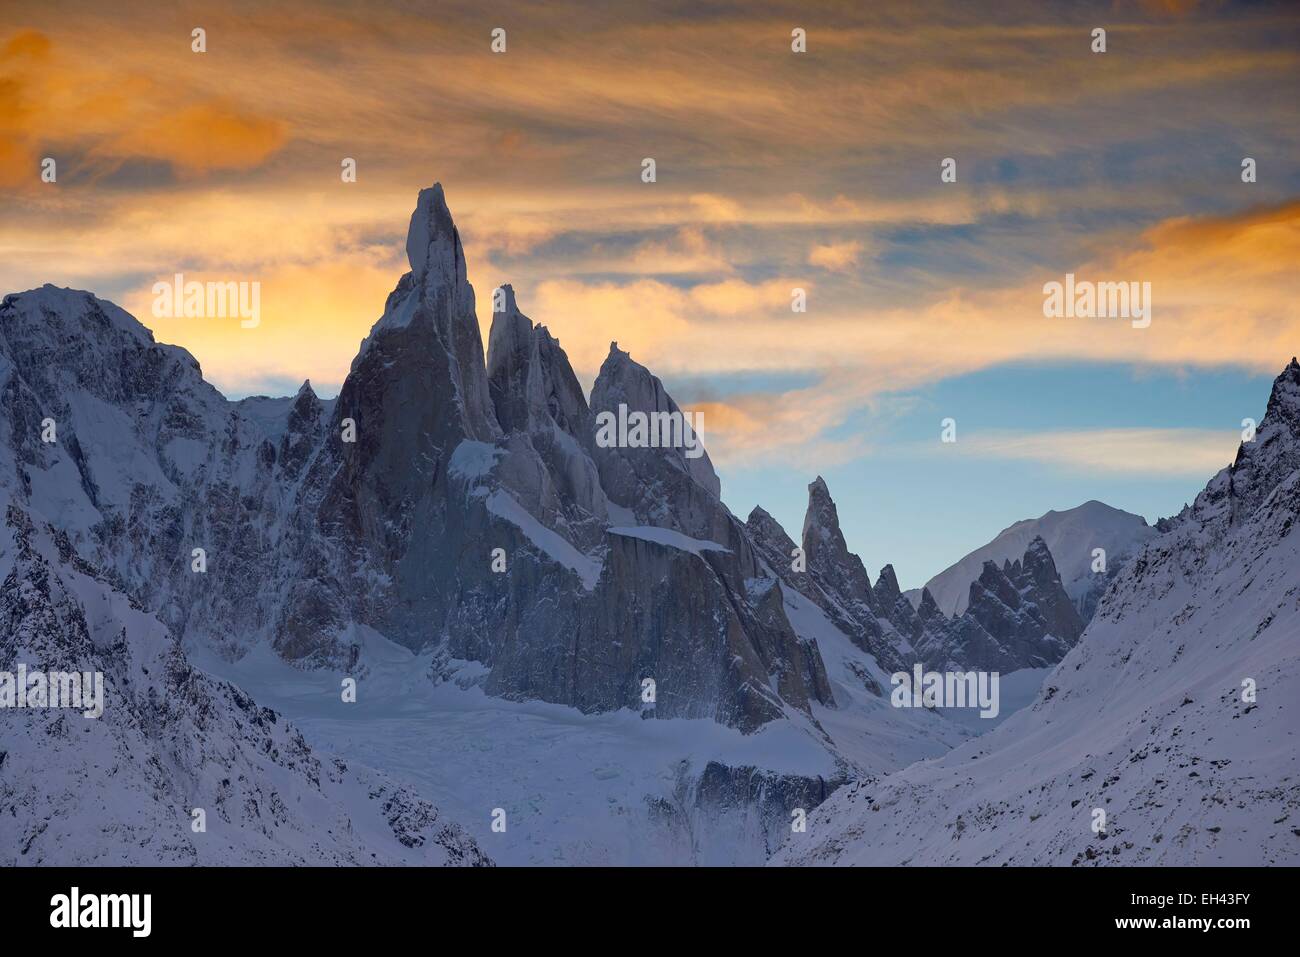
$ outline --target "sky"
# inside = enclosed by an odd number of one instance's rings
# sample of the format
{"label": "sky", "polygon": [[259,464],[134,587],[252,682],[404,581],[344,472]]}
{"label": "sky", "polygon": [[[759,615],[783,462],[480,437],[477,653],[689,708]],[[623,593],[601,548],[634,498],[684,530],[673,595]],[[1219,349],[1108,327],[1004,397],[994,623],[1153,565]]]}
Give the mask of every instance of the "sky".
{"label": "sky", "polygon": [[[1177,512],[1236,451],[1244,419],[1262,417],[1271,380],[1300,347],[1300,6],[1293,3],[808,2],[417,2],[147,3],[0,3],[0,294],[49,283],[92,291],[129,309],[163,341],[187,347],[226,396],[291,393],[308,377],[321,396],[332,396],[405,266],[404,236],[418,189],[441,181],[461,233],[486,343],[492,287],[511,282],[522,311],[557,335],[587,389],[613,341],[659,376],[682,406],[705,415],[703,433],[730,508],[742,518],[760,503],[798,540],[810,480],[825,476],[849,541],[872,572],[892,562],[904,587],[916,586],[1017,520],[1098,499],[1153,520]],[[151,286],[180,272],[188,279],[260,282],[262,320],[154,318]],[[1044,283],[1079,280],[1150,283],[1151,324],[1141,329],[1125,318],[1044,316]],[[343,159],[356,160],[356,182],[343,182]],[[56,160],[54,183],[41,179],[45,157]],[[792,310],[793,289],[806,292],[806,312]],[[945,419],[954,420],[956,442],[940,441]],[[655,182],[643,182],[643,159],[655,159]],[[505,52],[492,51],[495,28],[505,30]],[[805,31],[806,51],[792,50],[793,30]],[[205,30],[206,51],[193,51],[194,29]]]}

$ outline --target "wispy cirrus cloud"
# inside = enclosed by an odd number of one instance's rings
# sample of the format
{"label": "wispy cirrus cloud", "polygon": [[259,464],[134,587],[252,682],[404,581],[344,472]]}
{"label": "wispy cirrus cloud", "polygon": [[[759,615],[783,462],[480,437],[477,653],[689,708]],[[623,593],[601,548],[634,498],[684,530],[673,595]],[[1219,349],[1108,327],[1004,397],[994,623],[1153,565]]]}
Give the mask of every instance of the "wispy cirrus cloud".
{"label": "wispy cirrus cloud", "polygon": [[982,458],[1038,463],[1075,473],[1136,477],[1208,477],[1231,462],[1242,436],[1231,430],[1120,428],[1107,429],[1024,432],[992,430],[964,434],[944,453]]}
{"label": "wispy cirrus cloud", "polygon": [[[714,410],[711,442],[752,458],[760,441],[775,455],[830,433],[877,397],[1002,364],[1037,360],[1133,363],[1167,368],[1232,366],[1273,373],[1296,351],[1300,327],[1300,202],[1217,217],[1178,217],[1150,228],[1097,260],[1068,265],[1006,289],[949,290],[912,309],[819,303],[820,287],[810,285],[809,313],[791,313],[789,289],[804,282],[796,277],[753,284],[737,278],[685,288],[647,279],[628,283],[545,281],[536,287],[534,318],[548,322],[588,383],[607,350],[607,316],[618,316],[620,344],[646,365],[664,374],[697,377],[759,371],[813,373],[817,384],[796,391],[756,394]],[[1152,282],[1153,318],[1150,328],[1136,329],[1123,319],[1048,319],[1043,316],[1043,282],[1060,279],[1067,269],[1083,278]],[[1225,463],[1193,448],[1188,457],[1155,457],[1165,474],[1202,474]]]}

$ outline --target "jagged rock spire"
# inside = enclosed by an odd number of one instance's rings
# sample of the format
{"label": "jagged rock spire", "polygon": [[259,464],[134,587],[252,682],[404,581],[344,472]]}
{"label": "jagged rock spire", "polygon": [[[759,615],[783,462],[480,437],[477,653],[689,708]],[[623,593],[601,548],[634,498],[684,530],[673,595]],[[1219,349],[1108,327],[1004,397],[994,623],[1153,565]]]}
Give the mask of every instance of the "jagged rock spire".
{"label": "jagged rock spire", "polygon": [[873,590],[877,603],[882,609],[892,609],[902,594],[892,564],[886,564],[881,570]]}
{"label": "jagged rock spire", "polygon": [[[604,412],[617,413],[620,405],[626,405],[628,412],[680,414],[682,410],[667,392],[660,379],[618,347],[618,343],[614,341],[606,358],[602,365],[592,391],[591,408],[593,414]],[[721,494],[720,481],[705,450],[701,449],[702,454],[697,457],[687,457],[682,450],[670,450],[694,480],[716,498]],[[697,439],[703,444],[704,436],[702,428]]]}
{"label": "jagged rock spire", "polygon": [[406,243],[406,251],[413,277],[418,284],[452,286],[466,281],[465,261],[459,235],[446,202],[442,185],[436,182],[432,187],[421,190],[410,221]]}
{"label": "jagged rock spire", "polygon": [[[487,363],[489,390],[497,417],[504,432],[531,431],[556,425],[585,448],[590,448],[593,431],[588,404],[565,351],[544,326],[535,324],[519,310],[513,288],[505,283],[500,288],[502,310],[494,311],[489,336]],[[493,305],[497,305],[497,294],[494,290]]]}
{"label": "jagged rock spire", "polygon": [[894,619],[904,620],[902,609],[882,608],[873,591],[871,580],[860,558],[849,550],[840,527],[837,509],[824,479],[819,475],[808,487],[809,498],[803,526],[803,546],[809,574],[826,595],[838,614],[850,618],[856,627],[848,629],[851,638],[876,657],[879,664],[887,670],[906,670],[913,653],[910,641],[911,622],[900,628]]}
{"label": "jagged rock spire", "polygon": [[837,508],[822,477],[818,475],[808,487],[808,503],[803,526],[803,547],[811,570],[816,569],[842,581],[857,598],[876,611],[870,578],[858,556],[850,552],[840,527]]}
{"label": "jagged rock spire", "polygon": [[1275,379],[1264,415],[1252,440],[1242,442],[1232,466],[1210,483],[1198,499],[1198,505],[1216,501],[1228,493],[1230,519],[1235,522],[1245,518],[1286,478],[1300,466],[1300,366],[1294,356],[1291,361]]}
{"label": "jagged rock spire", "polygon": [[928,623],[933,620],[939,619],[944,617],[928,587],[923,587],[917,611],[917,615],[923,623]]}
{"label": "jagged rock spire", "polygon": [[[489,395],[483,347],[475,307],[475,293],[467,278],[465,261],[459,236],[439,183],[420,191],[407,234],[406,250],[411,272],[402,277],[386,302],[384,313],[373,327],[351,369],[355,373],[363,366],[371,350],[382,340],[397,336],[401,339],[390,342],[376,369],[364,377],[370,385],[409,385],[416,376],[409,366],[418,361],[445,368],[432,373],[435,381],[424,388],[452,390],[444,400],[461,414],[460,426],[472,438],[489,442],[500,433]],[[346,414],[347,401],[338,403],[339,414]],[[349,391],[346,382],[341,398]],[[375,382],[379,371],[387,371]]]}
{"label": "jagged rock spire", "polygon": [[1041,537],[1033,538],[1021,559],[1006,562],[1000,569],[994,561],[985,561],[978,579],[970,584],[967,611],[945,627],[946,640],[925,642],[927,659],[934,661],[957,661],[967,666],[1006,670],[1028,667],[1040,667],[1055,663],[1076,643],[1084,626],[1063,586],[1050,552]]}
{"label": "jagged rock spire", "polygon": [[498,297],[495,291],[493,297],[493,316],[489,336],[487,366],[489,390],[498,421],[504,431],[529,431],[541,422],[544,414],[547,386],[532,322],[519,311],[512,286],[507,284],[500,287],[502,309],[497,310]]}

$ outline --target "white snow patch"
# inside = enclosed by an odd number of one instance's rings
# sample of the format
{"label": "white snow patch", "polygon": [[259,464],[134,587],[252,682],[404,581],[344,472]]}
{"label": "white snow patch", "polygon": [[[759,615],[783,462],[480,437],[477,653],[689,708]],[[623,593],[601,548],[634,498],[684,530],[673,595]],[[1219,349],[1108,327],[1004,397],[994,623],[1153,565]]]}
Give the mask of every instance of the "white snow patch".
{"label": "white snow patch", "polygon": [[460,442],[454,451],[448,464],[448,471],[451,476],[464,479],[471,483],[489,475],[503,452],[492,444],[473,440],[465,439]]}
{"label": "white snow patch", "polygon": [[641,539],[692,553],[702,557],[703,551],[716,551],[729,552],[727,548],[717,543],[693,538],[675,530],[656,526],[642,526],[628,526],[610,527],[607,531],[612,534]]}
{"label": "white snow patch", "polygon": [[493,514],[517,526],[534,545],[556,562],[574,571],[579,577],[585,589],[589,591],[594,588],[600,576],[602,563],[586,555],[557,533],[545,527],[509,494],[503,490],[496,490],[486,499],[487,508]]}

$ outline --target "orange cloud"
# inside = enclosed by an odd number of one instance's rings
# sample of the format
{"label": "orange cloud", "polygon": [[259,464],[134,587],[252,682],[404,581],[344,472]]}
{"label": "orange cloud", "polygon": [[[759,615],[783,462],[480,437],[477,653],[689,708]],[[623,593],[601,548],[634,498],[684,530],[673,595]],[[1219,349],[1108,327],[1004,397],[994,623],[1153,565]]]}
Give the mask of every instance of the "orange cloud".
{"label": "orange cloud", "polygon": [[[1211,475],[1231,463],[1242,437],[1236,430],[1164,429],[1123,428],[1025,433],[990,431],[961,437],[948,454],[1037,462],[1066,469],[1073,473],[1083,472],[1122,475],[1201,477]],[[934,442],[924,448],[933,450]]]}
{"label": "orange cloud", "polygon": [[843,271],[856,264],[863,246],[861,242],[852,241],[814,246],[808,255],[808,263],[832,271]]}
{"label": "orange cloud", "polygon": [[[123,306],[153,330],[158,340],[182,346],[199,358],[206,378],[227,393],[247,393],[272,380],[296,384],[309,377],[323,394],[337,389],[395,282],[391,269],[372,263],[346,262],[320,262],[307,265],[286,265],[245,273],[226,270],[185,270],[185,281],[260,282],[260,323],[254,328],[241,328],[239,315],[205,318],[155,318],[151,311],[153,278],[124,299]],[[161,273],[155,280],[171,282],[173,276]]]}
{"label": "orange cloud", "polygon": [[151,122],[143,122],[95,146],[91,155],[118,158],[144,157],[165,160],[183,172],[198,173],[219,169],[248,169],[259,165],[284,144],[286,136],[283,122],[242,114],[229,102],[214,101],[185,107]]}
{"label": "orange cloud", "polygon": [[[133,69],[108,69],[80,54],[64,52],[45,33],[28,29],[17,32],[0,48],[0,183],[12,188],[40,184],[37,156],[88,157],[99,166],[90,173],[103,173],[131,159],[163,160],[184,173],[254,168],[286,143],[286,124],[241,107],[229,97],[197,94],[174,76],[152,78]],[[60,182],[67,182],[68,168],[60,163]]]}
{"label": "orange cloud", "polygon": [[[433,19],[395,4],[276,9],[240,0],[206,14],[211,53],[190,54],[187,28],[136,5],[69,0],[22,11],[32,29],[0,41],[0,183],[33,184],[46,149],[91,157],[92,175],[139,157],[167,162],[185,178],[115,190],[27,191],[0,222],[0,287],[25,288],[48,280],[102,290],[179,270],[210,277],[262,278],[266,285],[261,329],[169,327],[225,385],[271,374],[336,382],[402,269],[401,235],[417,188],[441,178],[448,186],[477,288],[514,281],[524,310],[553,329],[589,385],[613,338],[657,372],[698,377],[731,372],[800,371],[817,383],[794,393],[728,399],[714,409],[719,436],[736,456],[813,442],[883,393],[1020,358],[1274,366],[1297,342],[1295,212],[1282,208],[1219,220],[1171,220],[1138,235],[1105,237],[1105,252],[1077,254],[1046,276],[981,274],[978,286],[953,285],[946,263],[901,269],[865,289],[852,265],[876,251],[840,241],[882,223],[952,239],[951,226],[1012,219],[1034,236],[1079,222],[1139,222],[1207,202],[1184,177],[1144,173],[1114,181],[1070,171],[1077,151],[1146,144],[1165,131],[1210,142],[1226,128],[1255,143],[1290,127],[1290,106],[1253,91],[1287,83],[1300,65],[1298,52],[1259,41],[1295,24],[1279,11],[1240,11],[1229,30],[1206,29],[1201,17],[1152,22],[1133,10],[1116,12],[1106,27],[1142,56],[1142,70],[1111,69],[1087,52],[1087,31],[1031,6],[1000,23],[953,3],[909,21],[885,5],[845,5],[834,28],[810,26],[807,56],[789,53],[789,24],[767,8],[720,6],[706,21],[631,10],[585,15],[583,31],[526,4],[510,9],[510,53],[491,55],[481,21],[453,10]],[[1086,277],[1153,281],[1154,326],[1043,319],[1041,284],[1070,270]],[[1010,155],[1023,177],[979,181],[980,163]],[[938,189],[937,157],[961,156],[962,183]],[[752,423],[790,407],[779,434],[766,438]],[[638,163],[647,154],[659,159],[659,183],[641,184]],[[358,183],[338,183],[340,157],[358,158]],[[1223,188],[1276,198],[1262,177],[1256,194],[1227,171]],[[791,313],[791,287],[809,290],[809,312]],[[1027,172],[1058,157],[1061,179]],[[95,36],[94,56],[79,53],[85,35]]]}

